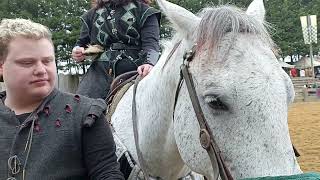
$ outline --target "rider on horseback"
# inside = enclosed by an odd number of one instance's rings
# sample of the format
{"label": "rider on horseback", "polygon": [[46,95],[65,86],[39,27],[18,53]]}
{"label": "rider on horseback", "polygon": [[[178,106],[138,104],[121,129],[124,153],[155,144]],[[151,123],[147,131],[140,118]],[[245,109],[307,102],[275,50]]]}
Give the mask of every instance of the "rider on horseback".
{"label": "rider on horseback", "polygon": [[97,0],[96,6],[88,11],[81,17],[82,25],[80,36],[72,52],[72,57],[78,62],[82,62],[85,58],[85,50],[88,46],[88,44],[101,46],[103,51],[92,63],[86,74],[83,78],[76,93],[93,98],[105,98],[109,90],[112,79],[121,74],[129,71],[138,70],[139,74],[144,76],[148,74],[158,59],[159,53],[159,34],[160,12],[148,5],[149,1],[143,0]]}

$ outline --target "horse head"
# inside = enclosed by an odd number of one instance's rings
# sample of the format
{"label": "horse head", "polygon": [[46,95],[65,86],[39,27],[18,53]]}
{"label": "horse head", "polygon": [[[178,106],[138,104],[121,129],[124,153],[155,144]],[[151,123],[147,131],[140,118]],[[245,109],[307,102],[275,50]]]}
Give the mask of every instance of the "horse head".
{"label": "horse head", "polygon": [[[188,64],[188,68],[194,83],[194,87],[203,113],[213,137],[220,149],[222,159],[235,179],[250,177],[288,175],[302,173],[297,163],[291,143],[287,121],[288,111],[288,105],[294,100],[294,92],[292,83],[288,75],[283,71],[276,58],[275,46],[268,33],[264,20],[265,12],[263,0],[253,0],[246,12],[229,5],[203,9],[198,16],[179,6],[164,0],[157,0],[160,7],[173,25],[177,32],[173,41],[180,42],[177,54],[193,49],[194,53],[192,59]],[[211,179],[217,176],[217,165],[211,163],[208,155],[199,142],[199,124],[184,82],[178,94],[174,115],[174,134],[179,151],[184,162],[193,170]],[[172,57],[169,61],[184,61],[177,55]]]}

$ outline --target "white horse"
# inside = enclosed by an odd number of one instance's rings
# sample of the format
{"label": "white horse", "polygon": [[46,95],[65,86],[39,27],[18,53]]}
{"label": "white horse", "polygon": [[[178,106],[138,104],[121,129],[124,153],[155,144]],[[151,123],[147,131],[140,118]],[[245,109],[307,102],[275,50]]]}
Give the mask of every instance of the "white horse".
{"label": "white horse", "polygon": [[[179,6],[163,0],[158,0],[158,4],[164,13],[174,26],[177,32],[174,38],[169,42],[159,61],[148,76],[139,83],[136,95],[139,143],[148,174],[153,177],[160,177],[165,180],[178,179],[186,164],[193,171],[204,175],[211,180],[218,175],[214,171],[217,167],[212,167],[208,154],[201,146],[199,140],[199,126],[188,93],[184,84],[182,85],[174,113],[175,91],[179,83],[180,73],[180,66],[183,62],[183,54],[197,44],[195,55],[189,69],[195,83],[195,89],[206,119],[220,150],[227,167],[235,179],[251,177],[289,175],[302,173],[294,155],[288,129],[287,118],[288,105],[294,100],[294,92],[292,82],[288,76],[281,68],[272,50],[273,44],[264,26],[264,12],[263,0],[255,0],[251,3],[246,12],[231,6],[224,6],[213,8],[206,8],[198,17],[185,9]],[[119,103],[112,117],[112,124],[117,134],[132,154],[137,162],[137,156],[132,124],[132,108],[133,86],[125,94]],[[180,40],[181,42],[175,51],[171,50]],[[171,51],[174,53],[168,58]]]}

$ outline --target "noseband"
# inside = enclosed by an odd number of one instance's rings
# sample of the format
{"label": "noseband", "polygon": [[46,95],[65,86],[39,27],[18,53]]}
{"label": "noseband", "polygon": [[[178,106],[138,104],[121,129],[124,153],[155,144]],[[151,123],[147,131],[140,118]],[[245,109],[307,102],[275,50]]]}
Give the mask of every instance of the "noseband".
{"label": "noseband", "polygon": [[[221,155],[221,152],[215,140],[206,120],[199,102],[191,73],[189,71],[189,63],[193,60],[196,50],[197,45],[195,44],[190,51],[185,53],[183,59],[183,63],[180,68],[180,78],[178,86],[175,94],[174,111],[182,83],[185,82],[192,104],[194,110],[199,124],[200,128],[199,136],[201,145],[207,152],[210,158],[211,164],[214,169],[214,163],[217,163],[218,167],[219,174],[216,173],[216,177],[220,176],[222,180],[234,180],[230,172],[226,166],[224,161]],[[213,170],[216,172],[218,170]]]}

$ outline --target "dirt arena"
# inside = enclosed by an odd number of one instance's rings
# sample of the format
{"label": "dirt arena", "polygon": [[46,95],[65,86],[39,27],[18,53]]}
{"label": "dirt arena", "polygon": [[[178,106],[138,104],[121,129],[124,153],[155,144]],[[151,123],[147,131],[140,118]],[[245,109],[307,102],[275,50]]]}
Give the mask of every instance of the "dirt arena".
{"label": "dirt arena", "polygon": [[300,166],[303,171],[315,171],[320,172],[320,102],[298,102],[291,105],[289,111],[289,119],[288,119],[291,138],[295,146],[299,151],[301,155],[298,159]]}

